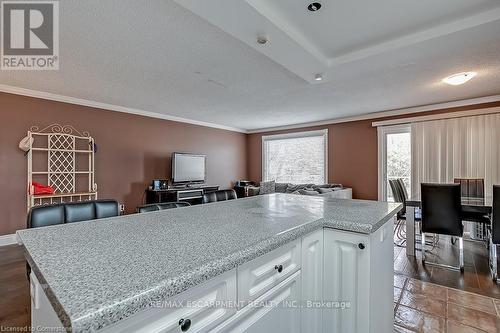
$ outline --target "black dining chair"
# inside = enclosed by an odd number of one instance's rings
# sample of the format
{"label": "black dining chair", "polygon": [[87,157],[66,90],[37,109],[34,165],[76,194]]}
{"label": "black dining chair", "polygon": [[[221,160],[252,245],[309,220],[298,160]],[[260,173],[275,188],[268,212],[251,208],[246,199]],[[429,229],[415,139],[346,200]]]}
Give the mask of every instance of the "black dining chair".
{"label": "black dining chair", "polygon": [[190,203],[186,202],[168,202],[166,203],[160,203],[150,204],[144,205],[137,207],[137,213],[143,213],[157,211],[176,208],[183,207],[191,206]]}
{"label": "black dining chair", "polygon": [[[398,246],[403,246],[406,240],[406,237],[404,229],[406,218],[406,203],[408,199],[408,195],[406,189],[403,179],[399,178],[400,179],[395,179],[389,180],[389,184],[391,188],[395,202],[399,202],[403,204],[402,208],[397,214],[397,223],[394,231],[399,241],[394,243]],[[415,222],[421,222],[421,214],[419,209],[415,213]]]}
{"label": "black dining chair", "polygon": [[235,190],[231,189],[226,189],[228,190],[220,190],[205,194],[204,193],[202,201],[204,204],[209,203],[223,201],[237,199],[237,196]]}
{"label": "black dining chair", "polygon": [[[464,271],[463,242],[463,227],[461,209],[461,201],[460,184],[439,184],[421,183],[421,190],[422,217],[421,226],[422,264],[427,264]],[[430,233],[457,237],[459,242],[459,267],[430,262],[426,262],[425,245],[425,241],[426,233]]]}
{"label": "black dining chair", "polygon": [[27,219],[27,228],[34,228],[52,225],[77,222],[100,219],[110,217],[119,216],[120,214],[118,201],[110,199],[102,199],[100,200],[96,200],[64,203],[35,206],[30,209]]}
{"label": "black dining chair", "polygon": [[495,282],[500,282],[498,275],[497,247],[500,243],[500,186],[496,184],[493,188],[492,216],[491,217],[491,226],[488,231],[489,240],[490,258],[490,266],[492,277]]}
{"label": "black dining chair", "polygon": [[[461,192],[461,197],[473,198],[476,199],[484,199],[485,195],[484,187],[484,179],[462,178],[455,178],[454,183],[460,184]],[[462,212],[462,220],[469,222],[481,223],[485,226],[489,224],[490,222],[489,216],[485,215],[481,213],[471,212]]]}
{"label": "black dining chair", "polygon": [[478,178],[454,178],[454,183],[459,183],[461,186],[461,197],[484,198],[484,179]]}
{"label": "black dining chair", "polygon": [[401,178],[396,179],[396,180],[400,188],[405,199],[405,203],[408,198],[409,197],[407,189],[403,179]]}

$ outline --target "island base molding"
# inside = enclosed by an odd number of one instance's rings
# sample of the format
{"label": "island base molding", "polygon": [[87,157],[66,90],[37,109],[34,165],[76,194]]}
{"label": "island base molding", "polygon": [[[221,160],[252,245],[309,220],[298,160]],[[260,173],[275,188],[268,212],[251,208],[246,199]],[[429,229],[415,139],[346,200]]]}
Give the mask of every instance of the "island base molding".
{"label": "island base molding", "polygon": [[[392,218],[372,234],[363,234],[326,228],[320,229],[205,282],[128,318],[99,330],[106,333],[123,332],[260,332],[272,331],[277,333],[310,332],[376,333],[393,331],[393,265]],[[31,273],[32,327],[63,327],[36,277]]]}

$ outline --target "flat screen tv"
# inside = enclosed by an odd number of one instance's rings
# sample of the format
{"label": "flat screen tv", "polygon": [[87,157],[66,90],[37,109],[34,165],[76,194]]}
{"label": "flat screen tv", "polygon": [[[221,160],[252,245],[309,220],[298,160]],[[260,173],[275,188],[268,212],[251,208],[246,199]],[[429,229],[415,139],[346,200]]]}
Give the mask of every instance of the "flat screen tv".
{"label": "flat screen tv", "polygon": [[172,182],[177,184],[182,183],[204,183],[206,174],[206,155],[183,153],[172,153]]}

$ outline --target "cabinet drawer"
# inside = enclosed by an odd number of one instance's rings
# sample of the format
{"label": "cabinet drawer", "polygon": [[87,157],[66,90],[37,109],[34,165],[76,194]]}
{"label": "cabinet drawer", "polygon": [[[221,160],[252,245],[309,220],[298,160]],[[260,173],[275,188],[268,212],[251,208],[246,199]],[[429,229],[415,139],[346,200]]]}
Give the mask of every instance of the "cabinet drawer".
{"label": "cabinet drawer", "polygon": [[181,329],[180,323],[184,323],[184,328],[191,332],[206,332],[227,319],[237,312],[234,306],[236,299],[236,270],[232,270],[205,283],[158,304],[158,307],[145,310],[104,330],[105,333],[116,332],[166,333],[186,331]]}
{"label": "cabinet drawer", "polygon": [[299,239],[283,246],[273,251],[255,259],[238,267],[238,301],[243,303],[243,307],[246,302],[254,300],[261,295],[291,275],[299,269],[301,265],[301,240]]}
{"label": "cabinet drawer", "polygon": [[[255,305],[245,307],[234,316],[211,331],[211,333],[220,333],[224,332],[233,333],[241,333],[239,332],[252,333],[270,332],[279,333],[297,333],[301,332],[300,322],[301,320],[300,296],[301,290],[301,271],[299,270],[279,284],[255,300]],[[316,332],[307,329],[305,332]]]}

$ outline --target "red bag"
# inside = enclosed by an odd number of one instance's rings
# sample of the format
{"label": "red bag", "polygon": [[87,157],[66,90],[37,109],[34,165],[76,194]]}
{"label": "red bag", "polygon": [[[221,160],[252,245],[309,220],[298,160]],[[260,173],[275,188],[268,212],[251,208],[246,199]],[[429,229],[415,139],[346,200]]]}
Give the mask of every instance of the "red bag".
{"label": "red bag", "polygon": [[36,182],[32,182],[32,190],[33,194],[37,195],[44,194],[52,194],[56,191],[50,186],[46,186]]}

